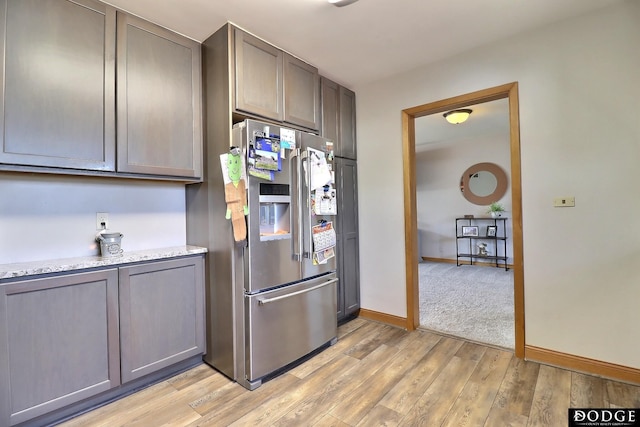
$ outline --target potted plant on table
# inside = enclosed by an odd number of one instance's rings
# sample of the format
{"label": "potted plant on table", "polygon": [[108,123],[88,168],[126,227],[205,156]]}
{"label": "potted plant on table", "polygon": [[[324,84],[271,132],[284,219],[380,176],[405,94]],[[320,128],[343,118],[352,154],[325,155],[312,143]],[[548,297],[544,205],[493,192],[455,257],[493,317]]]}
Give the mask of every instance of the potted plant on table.
{"label": "potted plant on table", "polygon": [[495,202],[490,205],[489,206],[487,211],[491,216],[493,218],[498,218],[502,217],[505,213],[505,210],[502,204]]}

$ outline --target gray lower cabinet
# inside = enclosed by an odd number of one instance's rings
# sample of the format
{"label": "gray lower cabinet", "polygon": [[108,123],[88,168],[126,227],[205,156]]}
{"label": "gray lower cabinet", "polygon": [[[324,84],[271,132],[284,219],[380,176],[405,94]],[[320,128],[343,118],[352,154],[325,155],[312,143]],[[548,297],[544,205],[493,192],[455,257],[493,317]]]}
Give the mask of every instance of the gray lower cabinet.
{"label": "gray lower cabinet", "polygon": [[202,176],[201,75],[201,55],[199,43],[131,15],[117,13],[117,50],[118,54],[117,77],[117,172],[125,172],[198,178]]}
{"label": "gray lower cabinet", "polygon": [[193,356],[204,353],[205,344],[204,331],[204,270],[202,257],[187,258],[119,268],[121,357],[122,383],[135,379]]}
{"label": "gray lower cabinet", "polygon": [[115,9],[93,0],[0,0],[0,78],[4,77],[0,91],[0,163],[8,164],[108,171],[114,171],[115,163]]}
{"label": "gray lower cabinet", "polygon": [[358,210],[357,201],[357,162],[349,159],[337,158],[335,160],[338,206],[337,227],[337,250],[338,262],[337,271],[339,280],[338,285],[338,321],[357,313],[360,307],[359,264]]}
{"label": "gray lower cabinet", "polygon": [[16,282],[0,286],[0,426],[17,424],[106,391],[120,384],[118,324],[118,283],[117,268],[86,273],[74,274]]}
{"label": "gray lower cabinet", "polygon": [[198,255],[79,273],[49,276],[36,279],[0,283],[0,427],[20,424],[41,425],[40,419],[56,420],[56,413],[72,414],[74,406],[84,409],[146,384],[165,368],[194,359],[205,352],[204,277],[204,256]]}

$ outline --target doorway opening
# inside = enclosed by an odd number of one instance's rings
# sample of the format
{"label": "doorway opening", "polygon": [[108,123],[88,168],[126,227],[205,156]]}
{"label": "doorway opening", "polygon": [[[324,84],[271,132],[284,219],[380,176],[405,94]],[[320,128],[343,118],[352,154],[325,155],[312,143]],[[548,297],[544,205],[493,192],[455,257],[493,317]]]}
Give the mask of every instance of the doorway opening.
{"label": "doorway opening", "polygon": [[522,225],[521,174],[520,153],[518,83],[515,82],[499,86],[402,110],[404,195],[405,231],[405,262],[406,270],[407,330],[415,330],[419,325],[419,303],[418,240],[416,192],[415,127],[415,118],[441,113],[471,105],[507,98],[509,105],[509,124],[510,158],[511,169],[510,174],[512,206],[513,259],[512,263],[514,290],[514,314],[515,356],[524,358],[524,284],[523,261]]}

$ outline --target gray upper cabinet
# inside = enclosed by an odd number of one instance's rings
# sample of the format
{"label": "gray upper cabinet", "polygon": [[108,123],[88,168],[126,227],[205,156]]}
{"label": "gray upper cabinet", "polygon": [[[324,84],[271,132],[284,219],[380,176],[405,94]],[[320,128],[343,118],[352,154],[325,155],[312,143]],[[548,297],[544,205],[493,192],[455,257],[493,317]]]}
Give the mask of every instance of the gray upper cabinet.
{"label": "gray upper cabinet", "polygon": [[353,159],[357,159],[356,140],[356,127],[355,96],[354,92],[322,76],[321,81],[321,100],[322,118],[321,135],[333,141],[334,143],[334,154],[338,157]]}
{"label": "gray upper cabinet", "polygon": [[117,97],[117,170],[121,172],[201,178],[202,164],[201,87],[201,61],[200,44],[136,17],[119,13],[117,27],[117,52],[118,56],[117,77],[118,86]]}
{"label": "gray upper cabinet", "polygon": [[321,81],[321,97],[322,113],[321,120],[322,124],[321,131],[322,136],[334,142],[334,155],[336,150],[336,144],[338,140],[340,127],[339,114],[339,85],[336,83],[322,76]]}
{"label": "gray upper cabinet", "polygon": [[234,55],[233,55],[235,75],[232,80],[234,97],[234,110],[242,114],[270,119],[314,130],[319,130],[320,115],[319,74],[317,68],[238,28],[230,26],[233,36]]}
{"label": "gray upper cabinet", "polygon": [[202,256],[197,256],[120,268],[119,273],[120,320],[121,338],[121,366],[123,383],[143,376],[191,357],[204,353],[205,344],[204,331],[204,264]]}
{"label": "gray upper cabinet", "polygon": [[3,80],[0,91],[0,169],[7,170],[170,179],[193,181],[202,178],[202,137],[201,44],[133,16],[117,12],[115,8],[93,0],[0,0],[0,76]]}
{"label": "gray upper cabinet", "polygon": [[299,125],[314,130],[318,130],[320,121],[320,77],[317,69],[301,60],[285,53],[284,58],[285,63],[284,70],[284,88],[285,122]]}
{"label": "gray upper cabinet", "polygon": [[77,0],[73,2],[65,0],[0,0],[0,78],[4,77],[0,90],[0,117],[0,163],[8,164],[108,171],[113,171],[115,162],[115,84],[114,80],[115,58],[115,9],[91,0]]}
{"label": "gray upper cabinet", "polygon": [[234,28],[235,52],[235,109],[241,111],[254,114],[279,121],[284,121],[283,100],[283,52],[275,47],[239,29]]}
{"label": "gray upper cabinet", "polygon": [[64,275],[55,277],[21,281],[0,286],[0,386],[0,425],[5,426],[18,424],[116,387],[120,384],[118,324],[118,278],[116,268],[94,272]]}
{"label": "gray upper cabinet", "polygon": [[351,159],[357,159],[356,140],[356,100],[354,92],[341,86],[339,90],[340,108],[339,112],[340,122],[339,142],[340,152],[339,156]]}

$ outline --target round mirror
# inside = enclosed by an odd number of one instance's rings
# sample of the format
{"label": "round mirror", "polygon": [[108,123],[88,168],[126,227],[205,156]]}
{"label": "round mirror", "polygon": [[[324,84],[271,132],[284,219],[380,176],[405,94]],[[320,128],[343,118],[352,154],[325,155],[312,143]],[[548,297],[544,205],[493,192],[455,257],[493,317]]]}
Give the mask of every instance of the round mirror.
{"label": "round mirror", "polygon": [[479,205],[488,205],[501,199],[505,194],[507,187],[507,177],[505,173],[498,165],[491,163],[478,163],[467,169],[463,174],[460,181],[460,190],[464,197],[470,202]]}

